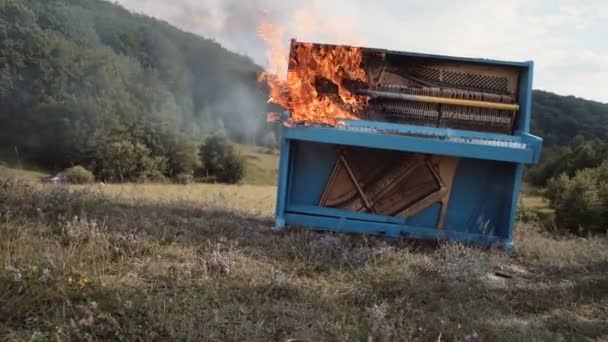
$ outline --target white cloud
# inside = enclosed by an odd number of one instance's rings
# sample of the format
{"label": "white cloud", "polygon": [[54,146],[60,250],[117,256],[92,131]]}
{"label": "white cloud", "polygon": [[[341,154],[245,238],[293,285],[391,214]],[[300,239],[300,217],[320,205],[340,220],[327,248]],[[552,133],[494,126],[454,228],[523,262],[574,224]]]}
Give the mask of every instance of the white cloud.
{"label": "white cloud", "polygon": [[608,0],[588,0],[584,2],[575,0],[488,0],[484,1],[466,0],[457,1],[445,0],[410,1],[396,0],[380,0],[372,2],[364,0],[307,1],[301,0],[260,0],[250,1],[228,0],[175,0],[171,2],[164,0],[117,0],[130,9],[164,19],[183,28],[215,39],[229,48],[250,55],[259,63],[265,63],[263,46],[255,35],[256,21],[260,19],[259,9],[267,10],[267,19],[284,26],[288,37],[295,37],[300,40],[363,45],[389,49],[512,60],[535,60],[535,87],[555,92],[608,102],[608,44],[604,43],[608,36]]}

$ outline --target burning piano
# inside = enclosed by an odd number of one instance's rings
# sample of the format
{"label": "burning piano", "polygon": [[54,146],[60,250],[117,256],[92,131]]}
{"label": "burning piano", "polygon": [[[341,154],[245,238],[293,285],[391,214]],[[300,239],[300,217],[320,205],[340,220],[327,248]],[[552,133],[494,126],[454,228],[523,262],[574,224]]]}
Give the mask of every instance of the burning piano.
{"label": "burning piano", "polygon": [[363,233],[422,239],[447,240],[513,249],[512,235],[524,165],[538,162],[543,139],[529,134],[533,63],[464,58],[353,47],[302,43],[294,40],[291,44],[287,80],[266,77],[271,87],[271,101],[287,109],[279,119],[283,121],[276,215],[277,229],[293,226],[340,232]]}

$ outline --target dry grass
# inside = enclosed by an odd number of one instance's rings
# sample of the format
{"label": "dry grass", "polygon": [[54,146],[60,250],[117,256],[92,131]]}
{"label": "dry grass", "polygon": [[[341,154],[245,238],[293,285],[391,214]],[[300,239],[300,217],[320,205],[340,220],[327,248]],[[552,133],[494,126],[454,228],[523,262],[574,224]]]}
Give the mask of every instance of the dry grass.
{"label": "dry grass", "polygon": [[274,187],[205,185],[185,186],[161,185],[110,185],[67,189],[4,180],[0,182],[0,337],[7,340],[237,340],[258,341],[298,339],[305,341],[329,340],[352,341],[418,340],[423,341],[550,340],[604,340],[608,338],[608,251],[605,238],[552,237],[532,226],[520,226],[517,234],[518,252],[513,255],[450,244],[435,245],[351,235],[320,234],[298,229],[281,233],[272,231]]}
{"label": "dry grass", "polygon": [[215,207],[224,211],[267,216],[273,215],[277,190],[274,186],[242,185],[227,186],[222,184],[197,184],[183,185],[161,184],[108,184],[106,185],[82,186],[72,186],[72,189],[89,190],[112,197],[115,201],[129,204],[134,203],[157,205],[177,206],[180,202],[186,202],[186,205],[199,205],[203,208]]}
{"label": "dry grass", "polygon": [[548,207],[548,202],[544,197],[540,196],[534,196],[528,195],[530,196],[524,196],[523,199],[524,205],[530,208],[544,208]]}
{"label": "dry grass", "polygon": [[547,199],[541,196],[537,195],[527,195],[522,197],[522,201],[525,207],[535,212],[540,213],[552,213],[553,209],[549,208],[549,203]]}
{"label": "dry grass", "polygon": [[14,168],[2,165],[0,161],[0,175],[2,175],[19,178],[25,179],[33,181],[37,181],[43,177],[47,175],[41,171],[31,170],[26,170]]}

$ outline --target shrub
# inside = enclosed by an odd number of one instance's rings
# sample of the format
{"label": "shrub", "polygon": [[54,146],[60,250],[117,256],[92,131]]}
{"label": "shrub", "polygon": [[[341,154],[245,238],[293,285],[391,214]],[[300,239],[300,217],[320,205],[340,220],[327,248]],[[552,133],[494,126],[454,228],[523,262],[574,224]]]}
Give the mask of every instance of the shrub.
{"label": "shrub", "polygon": [[200,144],[195,141],[184,138],[176,138],[174,142],[170,143],[166,154],[168,157],[168,172],[170,176],[175,177],[185,174],[193,175],[196,170],[201,167],[200,155],[199,154],[201,149]]}
{"label": "shrub", "polygon": [[64,170],[63,174],[67,182],[74,184],[88,184],[94,182],[95,180],[94,174],[81,166],[75,166]]}
{"label": "shrub", "polygon": [[214,179],[219,182],[233,184],[238,182],[244,177],[245,167],[245,160],[239,155],[226,137],[222,135],[216,135],[206,139],[201,149],[201,155],[203,163],[203,167],[197,172],[197,176],[207,179]]}
{"label": "shrub", "polygon": [[577,233],[598,233],[608,231],[608,161],[597,168],[585,169],[576,173],[575,177],[570,177],[563,175],[550,179],[546,188],[545,193],[550,202],[550,206],[555,209],[555,223],[557,227]]}
{"label": "shrub", "polygon": [[595,168],[600,166],[604,161],[608,159],[608,142],[598,141],[589,141],[585,142],[583,138],[579,137],[572,140],[569,145],[561,148],[550,148],[543,150],[543,160],[540,164],[529,169],[526,174],[526,178],[532,185],[539,186],[545,186],[550,178],[557,177],[563,173],[571,177],[575,175],[577,171],[589,168]]}
{"label": "shrub", "polygon": [[127,140],[123,140],[111,144],[102,151],[99,160],[100,165],[98,171],[98,173],[103,180],[124,182],[127,181],[160,180],[164,178],[164,174],[167,168],[167,159],[163,157],[151,156],[149,148],[141,143],[134,143]]}

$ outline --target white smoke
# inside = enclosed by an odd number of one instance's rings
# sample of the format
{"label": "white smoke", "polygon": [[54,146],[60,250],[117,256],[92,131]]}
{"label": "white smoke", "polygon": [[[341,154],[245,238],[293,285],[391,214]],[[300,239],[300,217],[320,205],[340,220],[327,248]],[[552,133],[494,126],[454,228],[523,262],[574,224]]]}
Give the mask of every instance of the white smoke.
{"label": "white smoke", "polygon": [[357,22],[343,13],[339,16],[333,16],[329,10],[322,16],[317,15],[332,5],[320,0],[307,1],[303,0],[278,1],[274,0],[254,0],[250,1],[234,0],[185,0],[168,2],[164,0],[118,0],[117,2],[132,10],[164,20],[185,30],[216,40],[228,49],[250,57],[257,63],[264,66],[268,63],[266,54],[268,47],[257,34],[257,27],[261,22],[274,24],[284,31],[285,45],[292,38],[304,41],[363,45],[356,28]]}
{"label": "white smoke", "polygon": [[285,39],[296,38],[302,41],[328,42],[340,44],[351,44],[399,50],[513,60],[532,60],[536,61],[535,84],[542,89],[594,99],[606,102],[608,98],[604,84],[608,76],[608,45],[599,43],[608,33],[608,0],[514,0],[510,1],[490,0],[483,1],[465,0],[460,1],[442,0],[414,1],[392,0],[367,1],[359,0],[306,1],[300,0],[115,0],[131,9],[165,20],[182,28],[214,39],[229,49],[251,56],[258,64],[265,65],[265,46],[256,35],[256,25],[262,12],[267,16],[265,20],[278,24],[285,29]]}

